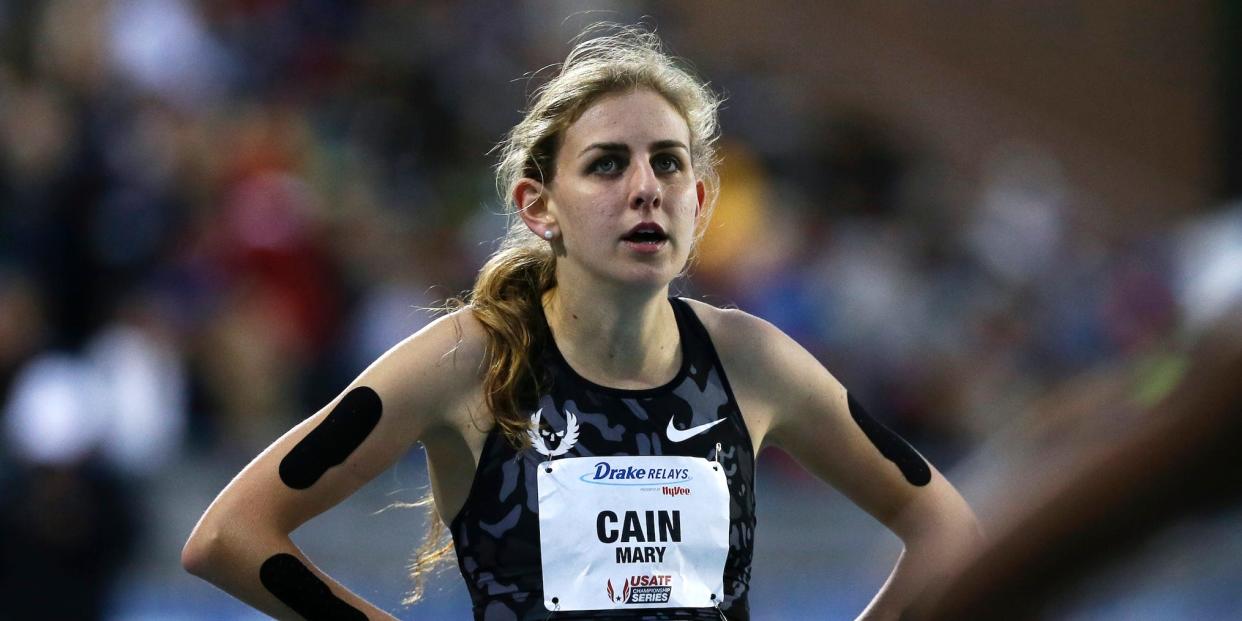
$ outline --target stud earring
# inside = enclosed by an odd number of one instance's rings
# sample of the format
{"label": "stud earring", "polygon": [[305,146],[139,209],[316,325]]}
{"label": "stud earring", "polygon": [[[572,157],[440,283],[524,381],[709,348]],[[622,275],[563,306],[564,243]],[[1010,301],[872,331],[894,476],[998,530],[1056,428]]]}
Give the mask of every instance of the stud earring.
{"label": "stud earring", "polygon": [[552,240],[555,236],[554,230],[548,229],[546,230],[545,230],[543,234],[544,238],[548,240]]}

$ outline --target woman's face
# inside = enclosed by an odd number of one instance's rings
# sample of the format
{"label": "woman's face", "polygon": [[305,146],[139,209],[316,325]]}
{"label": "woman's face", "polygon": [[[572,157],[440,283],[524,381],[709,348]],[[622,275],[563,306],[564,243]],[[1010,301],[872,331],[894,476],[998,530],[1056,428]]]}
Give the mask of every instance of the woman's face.
{"label": "woman's face", "polygon": [[653,91],[643,89],[607,95],[592,104],[566,131],[556,159],[555,179],[544,189],[548,215],[555,224],[564,251],[558,255],[558,279],[594,277],[618,284],[657,288],[666,285],[683,269],[691,249],[696,219],[703,199],[703,186],[696,178],[690,164],[688,123],[667,100]]}

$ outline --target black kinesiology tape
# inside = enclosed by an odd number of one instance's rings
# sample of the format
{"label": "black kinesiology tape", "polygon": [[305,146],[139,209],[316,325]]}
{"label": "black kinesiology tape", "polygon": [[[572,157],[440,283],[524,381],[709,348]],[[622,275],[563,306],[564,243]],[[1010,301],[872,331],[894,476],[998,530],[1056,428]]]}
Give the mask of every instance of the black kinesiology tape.
{"label": "black kinesiology tape", "polygon": [[360,386],[347,393],[329,415],[313,430],[292,448],[280,463],[279,476],[285,484],[294,489],[307,489],[317,481],[329,468],[341,464],[366,438],[375,428],[381,416],[382,404],[379,396],[372,388]]}
{"label": "black kinesiology tape", "polygon": [[847,393],[848,407],[852,418],[872,443],[884,457],[896,464],[908,482],[916,486],[924,486],[931,481],[931,471],[929,465],[917,451],[901,437],[870,416],[862,406],[854,399],[853,395]]}
{"label": "black kinesiology tape", "polygon": [[283,603],[309,621],[368,621],[366,614],[336,596],[327,585],[295,556],[284,552],[268,558],[260,568],[260,580],[264,587]]}

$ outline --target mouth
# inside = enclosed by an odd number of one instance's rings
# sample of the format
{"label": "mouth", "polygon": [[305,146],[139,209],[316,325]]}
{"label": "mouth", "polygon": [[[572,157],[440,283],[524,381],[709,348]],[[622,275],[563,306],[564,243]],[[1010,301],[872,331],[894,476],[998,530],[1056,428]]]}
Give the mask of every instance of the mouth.
{"label": "mouth", "polygon": [[643,222],[632,228],[621,240],[633,249],[644,252],[654,252],[667,243],[668,237],[661,226],[653,222]]}

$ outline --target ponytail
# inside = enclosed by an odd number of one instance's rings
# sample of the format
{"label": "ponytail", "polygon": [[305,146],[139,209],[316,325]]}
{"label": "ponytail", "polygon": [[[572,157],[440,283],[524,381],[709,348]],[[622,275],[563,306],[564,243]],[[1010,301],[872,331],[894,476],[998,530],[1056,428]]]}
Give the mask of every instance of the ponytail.
{"label": "ponytail", "polygon": [[[488,335],[485,353],[482,384],[485,402],[503,436],[518,450],[529,443],[526,430],[530,427],[525,412],[532,408],[545,381],[535,362],[548,341],[547,327],[542,315],[542,294],[555,286],[554,256],[548,246],[512,245],[501,249],[490,258],[480,271],[468,300],[449,300],[448,308],[467,308],[483,326]],[[442,563],[454,554],[453,542],[437,512],[432,494],[428,493],[419,501],[398,506],[426,508],[427,533],[409,566],[412,588],[402,603],[407,606],[418,602],[425,593],[426,580]]]}
{"label": "ponytail", "polygon": [[548,331],[542,309],[542,295],[555,286],[555,262],[551,250],[546,246],[515,246],[503,249],[492,256],[480,271],[468,307],[488,333],[482,384],[486,404],[493,415],[501,433],[516,449],[524,448],[528,444],[526,411],[532,409],[544,382],[542,371],[536,368],[535,361],[548,342]]}

